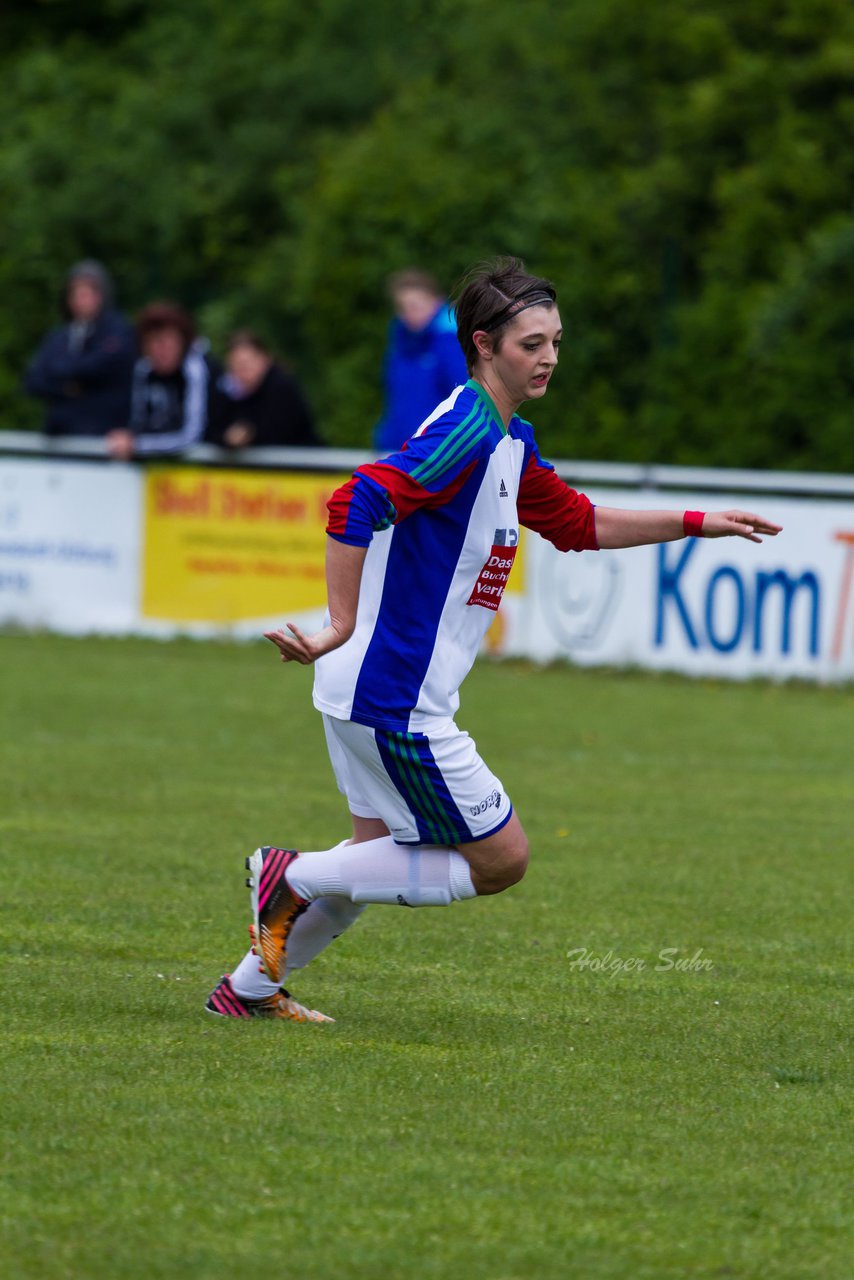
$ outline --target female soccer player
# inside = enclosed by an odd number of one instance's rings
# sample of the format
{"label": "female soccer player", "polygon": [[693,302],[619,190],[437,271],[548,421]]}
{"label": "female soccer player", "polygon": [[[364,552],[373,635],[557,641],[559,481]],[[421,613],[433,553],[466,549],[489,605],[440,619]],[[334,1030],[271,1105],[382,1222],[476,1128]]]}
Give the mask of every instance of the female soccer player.
{"label": "female soccer player", "polygon": [[434,411],[399,453],[360,468],[329,500],[326,625],[310,636],[293,624],[267,634],[285,662],[315,663],[314,704],[322,714],[332,767],[352,815],[352,836],[326,851],[310,852],[264,846],[246,859],[251,893],[253,951],[210,993],[207,1010],[226,1016],[328,1021],[327,1016],[301,1006],[281,985],[352,923],[367,903],[431,906],[502,891],[523,878],[528,860],[528,840],[503,784],[481,759],[471,738],[454,724],[460,689],[500,600],[516,551],[520,526],[535,530],[564,552],[627,547],[691,537],[739,536],[757,543],[781,527],[742,509],[711,513],[597,507],[563,483],[538,453],[532,427],[515,413],[523,402],[544,397],[558,360],[562,328],[553,284],[527,273],[520,260],[504,259],[473,269],[456,302],[458,333],[471,377]]}

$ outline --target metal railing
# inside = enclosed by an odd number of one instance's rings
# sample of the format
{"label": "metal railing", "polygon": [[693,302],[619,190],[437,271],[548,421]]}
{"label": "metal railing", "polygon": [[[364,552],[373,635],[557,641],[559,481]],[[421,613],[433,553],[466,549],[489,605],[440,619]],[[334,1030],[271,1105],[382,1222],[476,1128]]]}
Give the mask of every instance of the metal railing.
{"label": "metal railing", "polygon": [[[822,473],[774,471],[551,459],[558,475],[575,487],[585,484],[649,491],[688,490],[692,492],[761,493],[841,499],[854,499],[854,475]],[[253,469],[318,472],[349,472],[365,462],[375,460],[378,455],[370,450],[298,447],[228,450],[201,443],[177,455],[147,458],[145,462],[167,462]],[[52,437],[29,431],[0,431],[0,456],[58,458],[110,462],[102,439],[88,437]]]}

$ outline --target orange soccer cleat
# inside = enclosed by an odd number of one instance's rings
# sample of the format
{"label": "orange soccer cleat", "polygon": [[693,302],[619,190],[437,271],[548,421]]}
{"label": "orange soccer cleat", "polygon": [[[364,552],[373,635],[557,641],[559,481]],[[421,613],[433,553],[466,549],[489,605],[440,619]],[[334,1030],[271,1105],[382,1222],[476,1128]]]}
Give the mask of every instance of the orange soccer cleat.
{"label": "orange soccer cleat", "polygon": [[295,921],[309,905],[292,892],[285,875],[286,870],[298,855],[296,851],[264,846],[256,850],[244,863],[251,874],[246,884],[250,888],[253,920],[250,930],[252,948],[268,978],[277,984],[283,980],[286,964],[287,938]]}

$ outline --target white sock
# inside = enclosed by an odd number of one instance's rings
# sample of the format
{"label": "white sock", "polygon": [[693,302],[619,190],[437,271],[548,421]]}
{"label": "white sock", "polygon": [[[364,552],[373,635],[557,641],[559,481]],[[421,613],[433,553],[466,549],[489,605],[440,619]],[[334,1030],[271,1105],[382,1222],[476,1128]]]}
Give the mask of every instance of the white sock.
{"label": "white sock", "polygon": [[[365,905],[356,905],[343,898],[320,898],[313,902],[294,924],[288,939],[285,979],[295,970],[302,969],[342,933],[355,922],[365,909]],[[280,988],[259,970],[259,961],[251,949],[231,974],[231,981],[236,994],[246,999],[258,1000],[274,995]]]}
{"label": "white sock", "polygon": [[365,909],[365,905],[358,905],[342,898],[317,898],[294,923],[287,941],[287,959],[285,977],[306,966],[322,951],[356,921]]}
{"label": "white sock", "polygon": [[446,846],[421,845],[409,847],[396,844],[391,835],[370,841],[343,845],[327,851],[302,853],[287,868],[286,877],[295,894],[307,902],[324,897],[345,898],[354,903],[397,904],[407,906],[443,906],[455,901],[476,896],[468,862],[459,852]]}
{"label": "white sock", "polygon": [[236,994],[245,999],[257,1000],[264,999],[275,994],[279,989],[279,984],[274,983],[263,973],[259,971],[259,959],[250,949],[231,973],[231,982]]}

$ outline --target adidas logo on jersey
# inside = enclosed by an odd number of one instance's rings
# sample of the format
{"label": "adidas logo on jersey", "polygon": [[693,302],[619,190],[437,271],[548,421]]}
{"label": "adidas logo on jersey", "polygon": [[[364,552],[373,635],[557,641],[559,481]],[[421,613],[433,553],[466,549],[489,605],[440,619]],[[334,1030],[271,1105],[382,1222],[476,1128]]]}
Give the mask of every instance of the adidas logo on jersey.
{"label": "adidas logo on jersey", "polygon": [[503,478],[500,480],[499,496],[503,498],[509,496],[509,494]]}

